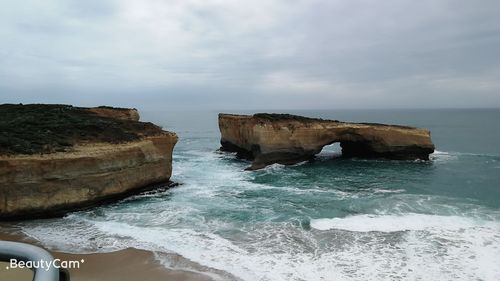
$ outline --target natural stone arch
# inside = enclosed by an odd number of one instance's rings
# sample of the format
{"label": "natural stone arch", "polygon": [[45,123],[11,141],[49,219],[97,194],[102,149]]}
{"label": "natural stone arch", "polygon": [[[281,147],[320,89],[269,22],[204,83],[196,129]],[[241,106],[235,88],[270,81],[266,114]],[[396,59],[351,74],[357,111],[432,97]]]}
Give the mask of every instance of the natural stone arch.
{"label": "natural stone arch", "polygon": [[221,150],[237,152],[238,157],[254,160],[250,169],[258,169],[274,163],[287,164],[292,164],[311,159],[322,150],[324,146],[337,142],[341,145],[343,157],[402,159],[427,159],[434,150],[429,131],[424,129],[404,126],[369,123],[350,123],[331,120],[316,119],[284,114],[257,114],[252,116],[242,115],[219,114],[219,128],[221,132]]}

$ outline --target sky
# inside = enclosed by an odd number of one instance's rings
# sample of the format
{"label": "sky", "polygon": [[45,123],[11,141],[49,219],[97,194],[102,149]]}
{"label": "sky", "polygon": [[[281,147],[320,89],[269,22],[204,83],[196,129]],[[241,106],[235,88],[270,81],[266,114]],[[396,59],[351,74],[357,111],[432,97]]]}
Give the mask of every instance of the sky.
{"label": "sky", "polygon": [[500,107],[500,0],[383,0],[257,0],[247,1],[225,0],[72,0],[16,1],[0,0],[0,103],[63,103],[84,106],[107,105],[159,110],[166,109],[324,109],[351,108],[431,108]]}

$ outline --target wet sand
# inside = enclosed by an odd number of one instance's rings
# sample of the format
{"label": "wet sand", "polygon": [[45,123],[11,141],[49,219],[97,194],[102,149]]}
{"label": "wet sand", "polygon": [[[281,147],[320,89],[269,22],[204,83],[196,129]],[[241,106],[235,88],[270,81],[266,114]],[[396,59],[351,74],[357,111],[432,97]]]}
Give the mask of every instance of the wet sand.
{"label": "wet sand", "polygon": [[[196,273],[179,270],[171,270],[164,267],[155,258],[153,252],[131,248],[109,253],[81,254],[73,254],[51,251],[52,255],[62,261],[79,261],[83,259],[85,261],[80,264],[80,268],[69,269],[71,281],[160,281],[164,280],[173,281],[207,281],[212,279],[204,275]],[[0,264],[0,280],[5,281],[22,281],[27,280],[25,276],[31,276],[24,270],[5,270],[5,264]],[[39,246],[36,241],[30,240],[22,236],[21,234],[0,232],[0,240],[9,241],[25,242]]]}

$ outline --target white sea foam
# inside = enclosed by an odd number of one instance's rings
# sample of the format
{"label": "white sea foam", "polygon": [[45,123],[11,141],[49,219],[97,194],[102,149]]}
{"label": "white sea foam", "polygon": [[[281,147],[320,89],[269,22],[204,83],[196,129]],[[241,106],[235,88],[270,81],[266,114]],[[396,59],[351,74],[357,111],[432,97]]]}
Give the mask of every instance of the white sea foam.
{"label": "white sea foam", "polygon": [[[375,280],[392,279],[417,280],[500,280],[500,270],[497,263],[500,255],[500,223],[496,221],[486,221],[479,219],[454,216],[445,216],[413,214],[403,215],[360,215],[341,218],[311,220],[311,227],[320,230],[326,230],[333,233],[349,230],[343,234],[355,237],[350,249],[330,254],[336,258],[337,263],[345,262],[352,272],[351,280]],[[398,242],[392,244],[387,242],[388,238]]]}
{"label": "white sea foam", "polygon": [[441,151],[435,150],[434,153],[430,154],[429,157],[432,160],[436,162],[447,162],[451,160],[457,159],[457,155],[456,154],[452,154],[448,152]]}
{"label": "white sea foam", "polygon": [[375,188],[371,190],[370,191],[370,192],[377,193],[401,193],[405,192],[405,189],[387,189],[379,188]]}
{"label": "white sea foam", "polygon": [[435,160],[442,160],[444,161],[452,159],[456,159],[460,157],[478,157],[491,158],[486,162],[494,162],[497,160],[493,158],[500,158],[500,155],[492,154],[477,153],[463,152],[448,152],[435,150],[434,153],[430,154],[430,159]]}
{"label": "white sea foam", "polygon": [[[500,272],[495,262],[500,254],[500,228],[497,222],[477,220],[472,218],[433,216],[429,215],[408,214],[399,216],[372,216],[362,215],[344,218],[340,230],[348,229],[353,232],[341,232],[328,221],[314,220],[310,223],[314,229],[326,228],[330,231],[308,231],[288,225],[268,223],[240,229],[250,241],[237,243],[214,233],[214,231],[146,226],[142,227],[114,221],[95,221],[76,219],[73,223],[48,228],[42,224],[37,228],[26,229],[28,233],[36,233],[45,244],[48,240],[78,249],[85,246],[89,248],[98,246],[106,250],[133,247],[167,253],[177,253],[190,260],[207,267],[222,270],[244,280],[383,280],[391,279],[428,280],[499,280]],[[219,274],[215,274],[216,279],[232,280]]]}
{"label": "white sea foam", "polygon": [[301,166],[306,165],[310,162],[308,161],[304,161],[291,165],[293,167]]}
{"label": "white sea foam", "polygon": [[360,232],[378,231],[381,232],[390,232],[412,230],[416,231],[430,228],[452,230],[459,230],[464,228],[483,227],[483,226],[500,228],[500,224],[495,222],[478,220],[477,219],[455,216],[445,216],[418,214],[392,215],[373,215],[365,214],[340,218],[329,218],[315,219],[311,220],[311,227],[320,230],[340,229],[344,230]]}
{"label": "white sea foam", "polygon": [[249,250],[235,244],[230,241],[212,233],[200,232],[189,229],[142,228],[120,223],[101,222],[96,224],[99,230],[110,235],[127,239],[134,242],[134,246],[143,249],[178,253],[187,258],[206,266],[223,270],[245,280],[331,280],[336,274],[330,269],[325,269],[326,263],[318,263],[312,255],[305,254],[294,256],[282,250],[272,253],[275,249],[269,248]]}
{"label": "white sea foam", "polygon": [[270,165],[269,165],[260,170],[262,171],[271,172],[273,172],[280,171],[286,168],[286,165],[275,163]]}

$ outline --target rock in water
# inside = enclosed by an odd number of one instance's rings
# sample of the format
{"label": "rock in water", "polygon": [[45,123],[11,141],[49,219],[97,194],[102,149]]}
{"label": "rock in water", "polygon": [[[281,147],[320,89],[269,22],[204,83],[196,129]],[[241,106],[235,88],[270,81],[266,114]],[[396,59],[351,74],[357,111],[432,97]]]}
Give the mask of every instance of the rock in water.
{"label": "rock in water", "polygon": [[172,150],[178,139],[175,133],[164,131],[159,127],[151,123],[137,122],[139,117],[136,110],[107,108],[83,108],[64,105],[0,105],[0,194],[0,219],[27,219],[53,216],[99,204],[105,201],[116,200],[130,194],[144,190],[157,184],[168,183],[172,172]]}
{"label": "rock in water", "polygon": [[429,130],[405,126],[368,123],[351,123],[303,117],[289,114],[273,114],[237,115],[220,113],[219,118],[219,127],[221,134],[221,150],[226,151],[237,152],[237,157],[253,160],[252,166],[248,169],[259,169],[274,163],[286,164],[293,164],[314,158],[322,149],[325,145],[340,142],[343,157],[376,158],[411,160],[416,159],[429,160],[429,154],[435,152]]}

